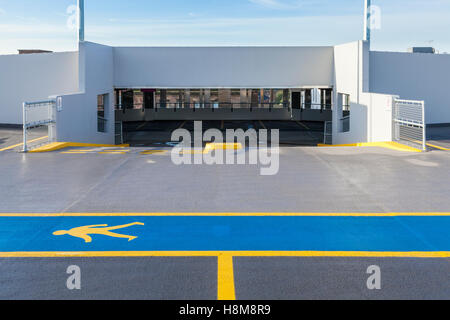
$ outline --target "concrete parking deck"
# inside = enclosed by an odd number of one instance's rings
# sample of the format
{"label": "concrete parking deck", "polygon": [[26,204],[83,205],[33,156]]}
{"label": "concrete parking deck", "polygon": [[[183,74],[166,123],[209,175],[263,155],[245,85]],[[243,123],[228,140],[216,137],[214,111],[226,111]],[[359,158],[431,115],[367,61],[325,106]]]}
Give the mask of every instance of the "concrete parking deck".
{"label": "concrete parking deck", "polygon": [[[426,153],[410,153],[373,147],[320,148],[285,146],[280,147],[280,172],[273,176],[260,176],[259,165],[173,165],[170,155],[171,146],[161,145],[124,148],[72,148],[43,154],[21,154],[9,149],[0,153],[1,230],[0,241],[0,299],[34,298],[47,299],[300,299],[324,298],[329,299],[450,299],[449,260],[450,186],[450,152],[436,149]],[[143,223],[112,231],[134,239],[115,238],[96,230],[91,242],[66,234],[55,236],[54,232],[93,225],[121,226],[135,222]],[[68,265],[79,265],[82,271],[82,291],[68,291],[65,286]],[[367,267],[379,265],[382,272],[382,290],[367,290]]]}

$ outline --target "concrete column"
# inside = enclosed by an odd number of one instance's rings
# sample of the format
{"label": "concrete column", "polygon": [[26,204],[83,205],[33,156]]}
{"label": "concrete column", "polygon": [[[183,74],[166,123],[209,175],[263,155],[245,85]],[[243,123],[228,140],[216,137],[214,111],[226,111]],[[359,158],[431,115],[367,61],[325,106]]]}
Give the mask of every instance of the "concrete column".
{"label": "concrete column", "polygon": [[204,98],[205,108],[212,108],[211,101],[211,90],[209,89],[205,89],[204,92]]}
{"label": "concrete column", "polygon": [[191,107],[190,102],[191,102],[190,95],[190,91],[189,89],[185,89],[184,96],[185,107],[188,108],[190,108]]}

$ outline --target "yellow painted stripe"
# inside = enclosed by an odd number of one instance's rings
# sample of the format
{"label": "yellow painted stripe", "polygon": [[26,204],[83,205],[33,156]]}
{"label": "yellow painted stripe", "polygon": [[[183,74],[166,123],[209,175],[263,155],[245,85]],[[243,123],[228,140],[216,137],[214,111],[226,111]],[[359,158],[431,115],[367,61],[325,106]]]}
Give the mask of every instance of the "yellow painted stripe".
{"label": "yellow painted stripe", "polygon": [[86,154],[89,152],[85,152],[82,151],[78,152],[61,152],[61,154]]}
{"label": "yellow painted stripe", "polygon": [[139,153],[142,155],[148,155],[161,154],[165,154],[169,151],[165,150],[149,150],[145,151]]}
{"label": "yellow painted stripe", "polygon": [[128,152],[98,152],[98,154],[117,154],[115,155],[120,154],[125,154]]}
{"label": "yellow painted stripe", "polygon": [[385,148],[398,151],[410,152],[414,152],[419,153],[423,151],[420,149],[405,145],[395,142],[391,142],[387,141],[389,142],[381,142],[365,143],[343,144],[328,145],[326,144],[319,144],[316,146],[321,147],[378,147]]}
{"label": "yellow painted stripe", "polygon": [[204,149],[205,150],[191,150],[193,149],[187,150],[185,150],[181,153],[186,154],[208,154],[214,150],[239,150],[243,148],[241,143],[207,143]]}
{"label": "yellow painted stripe", "polygon": [[81,143],[67,142],[54,142],[33,150],[29,152],[31,153],[35,153],[48,152],[59,150],[70,147],[107,147],[122,148],[129,147],[129,144],[118,145],[100,144]]}
{"label": "yellow painted stripe", "polygon": [[218,279],[217,286],[218,296],[218,300],[236,300],[235,291],[234,277],[233,262],[233,256],[228,253],[220,253],[218,256]]}
{"label": "yellow painted stripe", "polygon": [[[14,145],[1,149],[0,148],[0,152],[3,151],[4,151],[16,148],[16,147],[23,146],[23,143],[19,143],[19,144]],[[49,136],[46,136],[42,137],[28,141],[28,143],[30,143],[38,141],[45,139],[49,138],[47,137]]]}
{"label": "yellow painted stripe", "polygon": [[159,217],[163,216],[174,217],[183,217],[190,216],[194,217],[201,216],[215,216],[224,217],[228,216],[233,217],[253,217],[251,216],[259,217],[264,216],[311,217],[417,217],[421,216],[426,217],[443,217],[450,216],[450,213],[428,212],[394,213],[269,213],[271,212],[263,213],[139,213],[134,213],[0,213],[0,217],[147,217]]}
{"label": "yellow painted stripe", "polygon": [[120,150],[108,150],[110,149],[103,151],[105,152],[129,152],[132,151],[128,149]]}
{"label": "yellow painted stripe", "polygon": [[45,257],[49,258],[66,257],[219,257],[219,281],[222,281],[221,291],[231,292],[230,282],[233,276],[232,257],[355,257],[404,258],[450,258],[450,251],[430,252],[422,252],[418,251],[406,252],[382,252],[360,251],[93,251],[91,252],[0,252],[0,258],[30,258]]}
{"label": "yellow painted stripe", "polygon": [[450,151],[450,149],[439,146],[433,144],[427,143],[427,147],[428,146],[441,150],[446,151]]}

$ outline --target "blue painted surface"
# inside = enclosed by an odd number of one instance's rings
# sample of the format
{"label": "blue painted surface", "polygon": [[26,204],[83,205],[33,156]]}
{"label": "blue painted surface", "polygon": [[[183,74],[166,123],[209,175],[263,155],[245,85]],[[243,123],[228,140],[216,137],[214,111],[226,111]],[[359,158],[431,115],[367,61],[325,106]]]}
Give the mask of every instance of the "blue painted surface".
{"label": "blue painted surface", "polygon": [[[450,251],[450,217],[49,217],[24,218],[20,217],[1,217],[0,222],[0,252],[35,251],[230,251],[301,251],[305,250],[324,251]],[[59,230],[67,230],[77,227],[96,224],[107,224],[111,226],[126,224],[140,221],[146,226],[135,226],[114,231],[126,235],[139,236],[136,240],[129,242],[125,239],[112,238],[94,234],[92,243],[86,243],[81,239],[68,236],[53,236],[53,232]]]}

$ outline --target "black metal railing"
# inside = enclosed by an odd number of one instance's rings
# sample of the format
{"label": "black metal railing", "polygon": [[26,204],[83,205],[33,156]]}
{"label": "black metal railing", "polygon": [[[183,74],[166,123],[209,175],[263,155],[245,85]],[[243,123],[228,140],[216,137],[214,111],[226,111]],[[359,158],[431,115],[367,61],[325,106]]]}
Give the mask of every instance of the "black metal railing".
{"label": "black metal railing", "polygon": [[[240,109],[248,109],[251,111],[257,109],[266,109],[270,110],[275,109],[291,109],[291,103],[242,103],[220,102],[201,103],[169,102],[163,102],[161,103],[156,103],[154,108],[147,108],[150,109],[170,109],[174,110],[181,109],[189,109],[193,110],[206,109],[210,109],[214,110],[221,109],[229,109],[233,110]],[[297,107],[292,107],[293,109],[310,110],[317,110],[324,111],[333,109],[333,104],[307,103],[303,103]],[[135,104],[131,105],[116,105],[116,110],[137,110],[145,110],[142,104]]]}
{"label": "black metal railing", "polygon": [[310,110],[322,110],[320,111],[328,110],[332,110],[332,104],[313,103],[302,103],[301,105],[300,103],[300,108],[295,108],[293,109]]}
{"label": "black metal railing", "polygon": [[156,103],[156,109],[281,109],[290,107],[288,103],[240,103],[222,102],[200,103],[186,103],[180,102],[174,103],[168,102],[164,103]]}

